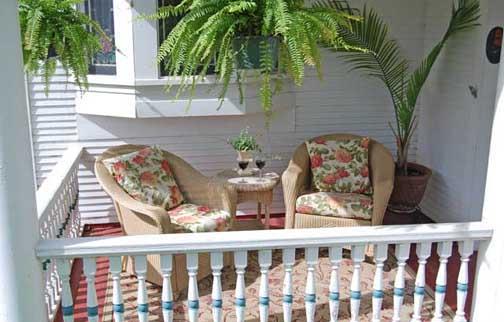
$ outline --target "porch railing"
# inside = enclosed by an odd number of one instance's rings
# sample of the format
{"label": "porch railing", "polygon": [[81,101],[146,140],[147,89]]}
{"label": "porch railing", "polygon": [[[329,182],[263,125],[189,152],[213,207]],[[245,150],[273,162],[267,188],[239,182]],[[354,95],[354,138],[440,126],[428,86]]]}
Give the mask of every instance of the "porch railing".
{"label": "porch railing", "polygon": [[458,243],[461,260],[457,289],[458,307],[454,321],[466,322],[464,310],[469,282],[468,263],[478,241],[490,240],[493,231],[482,223],[462,223],[401,226],[338,228],[295,230],[261,231],[214,233],[200,234],[197,239],[191,234],[179,234],[98,238],[83,238],[59,240],[42,240],[37,248],[37,256],[42,260],[56,260],[59,278],[62,282],[62,309],[65,321],[73,321],[73,303],[69,281],[70,261],[76,258],[84,258],[84,270],[87,281],[88,321],[97,321],[97,298],[94,280],[96,271],[96,257],[109,256],[113,284],[114,321],[124,321],[124,307],[120,281],[121,256],[133,256],[137,278],[137,308],[139,321],[149,321],[149,315],[146,282],[146,255],[160,254],[163,277],[162,303],[164,322],[173,321],[173,298],[171,285],[172,255],[185,254],[187,258],[187,268],[189,277],[188,290],[188,315],[191,322],[198,320],[198,253],[210,253],[213,276],[213,321],[221,321],[222,309],[221,271],[223,267],[223,252],[234,252],[234,265],[236,272],[235,306],[237,321],[244,321],[246,299],[244,278],[247,266],[247,252],[254,250],[259,250],[260,282],[259,304],[260,321],[268,321],[269,295],[268,274],[272,261],[272,251],[279,249],[283,252],[284,275],[283,296],[283,311],[284,321],[292,321],[293,282],[292,275],[296,248],[304,248],[307,267],[307,277],[305,287],[305,297],[306,321],[314,321],[317,295],[316,288],[315,268],[318,262],[318,248],[328,246],[332,267],[329,292],[330,306],[330,321],[337,321],[339,306],[339,270],[343,247],[350,247],[353,264],[353,274],[350,287],[351,322],[359,322],[359,309],[361,301],[361,264],[364,260],[366,247],[373,246],[376,265],[372,305],[374,322],[380,321],[383,297],[383,267],[388,255],[388,245],[395,245],[395,255],[398,267],[394,284],[394,306],[393,321],[399,322],[405,294],[405,266],[410,254],[410,246],[415,243],[419,266],[415,281],[413,322],[420,322],[426,283],[426,263],[431,254],[431,245],[438,242],[439,267],[436,280],[434,322],[443,322],[443,310],[447,284],[447,262],[452,252],[453,243]]}
{"label": "porch railing", "polygon": [[[81,145],[71,145],[62,157],[54,169],[39,188],[36,193],[39,223],[39,229],[41,240],[57,240],[61,238],[76,238],[81,236],[82,229],[78,209],[78,174],[79,162],[82,151]],[[49,316],[49,321],[53,320],[61,298],[61,279],[59,274],[57,265],[49,259],[45,259],[42,263],[44,272],[45,284],[45,298],[47,309]]]}

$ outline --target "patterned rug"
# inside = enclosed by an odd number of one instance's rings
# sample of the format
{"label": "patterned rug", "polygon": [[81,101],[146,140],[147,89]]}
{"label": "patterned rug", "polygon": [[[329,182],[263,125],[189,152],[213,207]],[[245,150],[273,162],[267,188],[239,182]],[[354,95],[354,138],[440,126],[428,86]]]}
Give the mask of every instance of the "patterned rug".
{"label": "patterned rug", "polygon": [[[269,281],[270,293],[270,322],[283,321],[282,302],[283,267],[281,251],[273,251],[273,264],[270,271]],[[329,321],[329,310],[328,299],[331,264],[327,254],[327,250],[321,250],[319,263],[316,271],[317,285],[317,300],[316,321]],[[258,302],[260,275],[257,257],[257,252],[249,252],[249,259],[246,276],[247,308],[245,322],[259,321]],[[297,250],[296,255],[296,262],[293,272],[293,293],[294,297],[292,321],[306,321],[304,306],[304,291],[306,276],[306,266],[302,250]],[[340,271],[340,306],[339,321],[346,322],[350,320],[350,310],[349,291],[352,274],[352,261],[345,252]],[[372,290],[375,268],[373,264],[364,262],[362,266],[361,284],[362,296],[360,311],[360,321],[371,321],[372,307]],[[223,272],[222,284],[223,294],[223,321],[229,322],[236,321],[234,305],[234,294],[236,275],[231,268],[225,268]],[[121,281],[125,307],[125,321],[138,321],[136,313],[136,303],[137,285],[135,276],[123,276]],[[393,283],[396,271],[394,263],[389,263],[390,270],[384,273],[384,286],[385,296],[383,304],[382,321],[391,321],[393,313]],[[212,321],[211,293],[213,277],[209,276],[199,282],[200,306],[199,321]],[[149,321],[158,322],[163,322],[161,305],[161,288],[155,285],[147,283],[149,302]],[[406,293],[400,321],[410,321],[413,310],[413,303],[414,277],[407,272],[406,277]],[[174,322],[188,321],[186,300],[187,293],[175,294],[177,300],[174,304]],[[102,322],[112,322],[112,282],[109,276]],[[434,311],[434,301],[427,291],[422,314],[422,321],[430,321]],[[445,313],[446,321],[452,321],[452,313],[449,308],[445,307]]]}

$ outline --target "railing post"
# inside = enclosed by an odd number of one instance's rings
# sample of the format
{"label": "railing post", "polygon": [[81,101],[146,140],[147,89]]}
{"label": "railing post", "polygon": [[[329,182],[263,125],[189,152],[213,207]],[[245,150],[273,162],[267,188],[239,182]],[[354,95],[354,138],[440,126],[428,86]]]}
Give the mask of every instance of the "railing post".
{"label": "railing post", "polygon": [[0,266],[2,270],[0,277],[0,321],[18,322],[35,321],[46,321],[47,315],[43,292],[42,265],[36,258],[34,250],[39,238],[39,228],[37,222],[34,179],[32,168],[32,158],[26,96],[26,88],[24,80],[18,11],[18,1],[8,0],[2,2],[0,13],[0,50],[2,54],[0,80],[0,237]]}

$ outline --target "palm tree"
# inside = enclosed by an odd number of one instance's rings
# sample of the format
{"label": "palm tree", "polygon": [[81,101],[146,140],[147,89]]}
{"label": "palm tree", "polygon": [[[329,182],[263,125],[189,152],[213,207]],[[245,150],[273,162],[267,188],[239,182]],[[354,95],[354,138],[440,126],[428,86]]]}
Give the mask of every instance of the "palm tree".
{"label": "palm tree", "polygon": [[[375,10],[364,7],[362,15],[363,19],[351,21],[351,28],[341,27],[340,32],[346,43],[357,48],[364,48],[364,51],[351,51],[343,53],[344,60],[352,66],[352,70],[357,70],[370,77],[376,78],[383,82],[391,97],[395,113],[396,126],[390,125],[397,142],[397,169],[399,175],[408,175],[408,153],[412,137],[418,125],[418,120],[415,111],[419,95],[437,59],[448,40],[453,36],[464,31],[467,31],[479,26],[480,5],[478,0],[458,0],[453,5],[451,20],[443,38],[433,47],[431,51],[411,74],[408,60],[403,56],[396,40],[391,38],[389,34],[389,28]],[[352,11],[346,1],[327,0],[331,6]]]}

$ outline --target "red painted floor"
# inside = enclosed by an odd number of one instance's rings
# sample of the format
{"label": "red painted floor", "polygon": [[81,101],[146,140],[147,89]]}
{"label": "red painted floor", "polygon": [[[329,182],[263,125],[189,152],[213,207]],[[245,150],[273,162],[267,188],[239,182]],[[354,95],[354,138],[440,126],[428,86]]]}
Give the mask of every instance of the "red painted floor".
{"label": "red painted floor", "polygon": [[[75,322],[86,322],[86,290],[87,290],[85,278],[83,274],[83,266],[81,260],[76,260],[73,265],[71,277],[72,293],[74,297],[75,313]],[[454,245],[453,254],[448,263],[448,281],[447,304],[455,310],[456,306],[456,288],[459,264],[460,260],[456,246]],[[96,286],[98,301],[100,321],[102,316],[108,275],[109,265],[107,258],[98,258],[97,263]],[[84,233],[84,237],[105,236],[120,236],[122,234],[119,224],[106,224],[104,225],[96,225],[86,226]],[[387,214],[385,224],[391,225],[396,224],[432,223],[432,221],[427,217],[421,214],[417,214],[413,216],[403,215],[395,215]],[[438,265],[438,259],[435,246],[433,246],[432,255],[427,264],[427,282],[430,287],[434,289]],[[284,226],[284,215],[273,215],[270,222],[273,229],[282,229]],[[414,271],[418,268],[413,246],[411,259],[407,263]],[[470,278],[474,279],[476,256],[473,255],[470,265]],[[466,312],[470,312],[470,307],[472,295],[472,288],[473,284],[471,280],[468,298]],[[61,310],[59,310],[55,320],[57,322],[63,322],[61,314]],[[243,220],[254,218],[254,216],[245,216],[239,218]]]}

